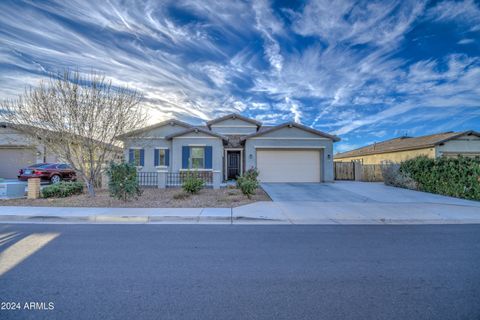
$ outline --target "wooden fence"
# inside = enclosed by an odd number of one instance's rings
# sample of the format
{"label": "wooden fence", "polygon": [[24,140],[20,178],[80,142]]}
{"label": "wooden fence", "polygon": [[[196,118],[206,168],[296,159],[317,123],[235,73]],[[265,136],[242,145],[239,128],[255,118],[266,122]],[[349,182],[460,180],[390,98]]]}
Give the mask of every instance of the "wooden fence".
{"label": "wooden fence", "polygon": [[355,169],[354,162],[334,162],[335,176],[335,180],[355,180]]}
{"label": "wooden fence", "polygon": [[335,180],[351,180],[373,182],[378,182],[383,181],[382,170],[382,165],[376,164],[368,165],[362,164],[358,162],[334,162],[335,176]]}

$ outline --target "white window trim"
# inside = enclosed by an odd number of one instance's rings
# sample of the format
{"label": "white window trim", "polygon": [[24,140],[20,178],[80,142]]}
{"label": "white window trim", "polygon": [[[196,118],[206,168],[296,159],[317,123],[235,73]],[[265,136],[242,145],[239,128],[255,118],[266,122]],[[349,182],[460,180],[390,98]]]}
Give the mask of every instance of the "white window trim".
{"label": "white window trim", "polygon": [[[169,150],[169,148],[167,147],[156,147],[155,146],[154,151],[157,150]],[[164,165],[158,165],[160,166],[155,166],[155,168],[162,168],[160,169],[168,168],[168,166]],[[166,158],[165,156],[165,160],[166,162]],[[160,157],[159,160],[160,162]]]}
{"label": "white window trim", "polygon": [[[189,164],[188,162],[189,167],[191,167],[193,159],[192,154],[192,148],[202,148],[203,150],[203,164],[204,168],[197,168],[199,169],[193,168],[188,168],[191,170],[201,170],[205,169],[206,163],[206,156],[205,151],[206,145],[188,145],[189,149],[190,147],[189,156],[189,160],[188,158]],[[210,170],[212,169],[207,169]],[[212,160],[213,162],[213,159]]]}
{"label": "white window trim", "polygon": [[193,171],[191,172],[200,171],[213,171],[213,169],[196,169],[192,168],[188,169],[182,169],[184,168],[178,170],[181,171]]}

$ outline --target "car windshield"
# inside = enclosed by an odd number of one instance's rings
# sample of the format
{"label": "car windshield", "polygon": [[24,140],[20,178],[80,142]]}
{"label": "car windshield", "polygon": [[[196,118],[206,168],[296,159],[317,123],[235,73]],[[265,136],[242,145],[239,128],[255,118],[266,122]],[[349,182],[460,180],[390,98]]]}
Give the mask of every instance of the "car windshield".
{"label": "car windshield", "polygon": [[50,164],[42,163],[37,163],[39,164],[34,164],[29,166],[29,168],[37,168],[42,167]]}

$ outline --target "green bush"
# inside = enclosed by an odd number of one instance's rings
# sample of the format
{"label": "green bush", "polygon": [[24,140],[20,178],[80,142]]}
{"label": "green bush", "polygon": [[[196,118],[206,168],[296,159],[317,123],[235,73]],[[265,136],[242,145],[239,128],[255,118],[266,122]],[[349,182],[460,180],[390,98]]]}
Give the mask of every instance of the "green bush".
{"label": "green bush", "polygon": [[58,198],[63,197],[68,197],[77,194],[81,194],[83,191],[83,184],[80,182],[60,182],[60,183],[49,185],[43,188],[41,193],[43,198],[49,198],[54,197]]}
{"label": "green bush", "polygon": [[132,199],[137,199],[142,193],[137,177],[137,171],[136,167],[132,164],[128,163],[121,163],[117,164],[113,162],[111,162],[106,172],[109,179],[109,190],[111,196],[123,201],[126,202]]}
{"label": "green bush", "polygon": [[407,174],[418,184],[418,189],[423,191],[467,199],[480,200],[480,160],[476,159],[462,157],[454,158],[446,158],[432,159],[422,156],[403,162],[400,166],[400,172]]}
{"label": "green bush", "polygon": [[245,176],[237,178],[237,185],[244,195],[245,195],[249,198],[256,193],[256,189],[257,189],[259,185],[258,181],[254,180],[255,179],[248,178]]}
{"label": "green bush", "polygon": [[256,168],[252,168],[248,170],[247,170],[243,176],[237,178],[236,186],[242,191],[242,193],[245,195],[249,198],[256,193],[256,190],[259,186],[258,176],[259,174],[258,170]]}
{"label": "green bush", "polygon": [[252,167],[253,168],[251,168],[245,172],[244,176],[249,179],[251,179],[258,182],[258,179],[259,173],[257,169]]}
{"label": "green bush", "polygon": [[204,184],[204,180],[199,177],[196,173],[188,172],[185,176],[183,182],[182,187],[184,191],[188,193],[195,194],[197,193],[203,188]]}

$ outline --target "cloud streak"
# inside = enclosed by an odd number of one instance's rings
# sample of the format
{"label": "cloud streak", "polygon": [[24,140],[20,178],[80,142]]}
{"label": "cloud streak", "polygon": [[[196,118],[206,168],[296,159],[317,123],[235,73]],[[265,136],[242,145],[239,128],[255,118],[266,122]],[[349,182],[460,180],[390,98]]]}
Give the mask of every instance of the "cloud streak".
{"label": "cloud streak", "polygon": [[[311,0],[300,6],[275,5],[267,0],[248,2],[199,1],[188,0],[170,1],[114,1],[73,0],[32,2],[2,1],[0,7],[3,13],[0,17],[0,93],[2,98],[10,98],[23,91],[25,86],[34,85],[47,74],[63,68],[78,68],[81,72],[102,71],[116,84],[137,88],[145,95],[144,107],[148,109],[153,123],[171,116],[196,123],[229,112],[241,112],[269,124],[293,120],[341,135],[349,141],[339,150],[379,138],[389,138],[403,131],[430,133],[440,129],[479,129],[480,84],[480,8],[474,1],[443,1],[436,3],[417,1],[335,1]],[[444,27],[452,30],[448,37],[443,33]]]}

